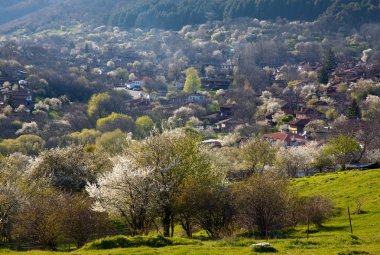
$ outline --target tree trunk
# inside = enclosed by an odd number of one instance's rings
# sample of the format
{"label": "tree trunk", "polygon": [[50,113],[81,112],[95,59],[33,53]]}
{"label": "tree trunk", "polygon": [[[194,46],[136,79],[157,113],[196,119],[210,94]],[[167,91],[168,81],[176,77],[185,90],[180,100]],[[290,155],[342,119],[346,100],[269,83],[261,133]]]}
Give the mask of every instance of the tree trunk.
{"label": "tree trunk", "polygon": [[171,216],[172,214],[170,209],[166,209],[165,208],[164,213],[162,220],[163,228],[163,233],[164,237],[170,237],[171,221]]}
{"label": "tree trunk", "polygon": [[185,231],[188,238],[192,238],[192,226],[189,220],[190,219],[181,219],[181,225],[182,227]]}
{"label": "tree trunk", "polygon": [[172,216],[171,219],[171,237],[175,236],[174,235],[174,230],[175,226],[174,221],[174,216]]}

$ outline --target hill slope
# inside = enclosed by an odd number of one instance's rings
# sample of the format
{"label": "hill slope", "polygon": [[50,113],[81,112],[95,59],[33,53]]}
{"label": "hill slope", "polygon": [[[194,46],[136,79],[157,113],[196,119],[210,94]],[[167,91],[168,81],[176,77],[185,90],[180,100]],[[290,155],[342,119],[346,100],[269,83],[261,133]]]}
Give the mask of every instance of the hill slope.
{"label": "hill slope", "polygon": [[[380,254],[380,170],[372,170],[368,171],[350,171],[327,174],[292,180],[292,185],[304,195],[321,195],[329,197],[334,201],[336,208],[336,216],[324,224],[324,227],[315,233],[311,234],[308,242],[306,239],[305,226],[300,226],[285,239],[270,240],[271,244],[278,250],[277,254],[288,254],[301,255],[310,254],[319,255],[330,254],[341,255],[360,254],[373,255]],[[127,249],[93,250],[82,249],[69,254],[137,254],[181,254],[228,255],[251,254],[249,244],[261,241],[260,240],[242,239],[230,239],[215,241],[189,241],[188,243],[181,241],[181,245],[177,245],[158,248],[137,247]],[[354,235],[350,235],[350,231],[346,209],[349,205],[354,213],[358,198],[362,203],[361,209],[366,213],[352,215]],[[33,251],[26,253],[30,255],[52,254],[52,252]],[[0,250],[0,254],[14,255],[19,253]]]}
{"label": "hill slope", "polygon": [[336,29],[343,25],[358,26],[366,22],[380,22],[380,2],[376,0],[275,0],[268,1],[250,0],[153,0],[110,0],[104,1],[96,0],[4,0],[0,4],[0,32],[5,32],[20,28],[28,28],[32,30],[78,22],[97,25],[106,24],[129,28],[133,27],[148,28],[179,29],[185,25],[205,23],[209,20],[218,20],[245,17],[250,17],[265,20],[279,17],[291,20],[313,21],[319,18],[328,25],[334,24]]}
{"label": "hill slope", "polygon": [[[31,30],[42,30],[46,28],[58,27],[62,25],[69,25],[78,22],[89,24],[102,24],[104,13],[107,13],[114,8],[116,8],[116,3],[122,0],[109,0],[105,1],[99,0],[18,0],[14,1],[10,0],[4,0],[7,2],[0,2],[0,32],[10,32],[17,29],[24,28]],[[125,0],[124,5],[133,0]]]}

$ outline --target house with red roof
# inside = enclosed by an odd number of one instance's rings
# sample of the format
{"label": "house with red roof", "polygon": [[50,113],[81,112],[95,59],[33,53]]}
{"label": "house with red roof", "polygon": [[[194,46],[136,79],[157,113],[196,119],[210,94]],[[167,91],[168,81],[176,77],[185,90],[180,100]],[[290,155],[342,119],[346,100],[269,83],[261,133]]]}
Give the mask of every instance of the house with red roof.
{"label": "house with red roof", "polygon": [[290,133],[276,132],[278,133],[264,134],[262,138],[270,142],[280,142],[284,143],[284,145],[288,147],[304,145],[309,141],[304,137],[303,136],[296,134]]}

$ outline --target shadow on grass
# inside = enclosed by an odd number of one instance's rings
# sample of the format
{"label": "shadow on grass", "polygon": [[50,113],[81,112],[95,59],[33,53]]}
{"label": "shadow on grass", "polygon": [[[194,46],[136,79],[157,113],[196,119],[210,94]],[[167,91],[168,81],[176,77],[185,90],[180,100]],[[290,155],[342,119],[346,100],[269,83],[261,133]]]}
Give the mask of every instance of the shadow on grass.
{"label": "shadow on grass", "polygon": [[323,231],[328,232],[341,231],[348,230],[348,227],[346,226],[319,226],[318,228],[319,232]]}
{"label": "shadow on grass", "polygon": [[253,248],[252,246],[252,251],[259,253],[276,253],[279,251],[273,247],[269,246],[254,246]]}

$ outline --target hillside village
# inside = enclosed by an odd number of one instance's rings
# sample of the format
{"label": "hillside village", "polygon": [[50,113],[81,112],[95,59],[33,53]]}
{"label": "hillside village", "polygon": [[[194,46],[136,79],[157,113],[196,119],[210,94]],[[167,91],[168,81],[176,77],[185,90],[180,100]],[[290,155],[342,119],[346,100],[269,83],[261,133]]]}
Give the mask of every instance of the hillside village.
{"label": "hillside village", "polygon": [[[2,115],[1,124],[4,130],[1,135],[4,140],[0,145],[1,151],[6,154],[15,151],[5,143],[22,135],[32,135],[31,139],[38,144],[37,150],[67,145],[67,139],[62,139],[94,128],[97,119],[106,117],[113,112],[130,116],[134,120],[147,115],[156,127],[193,129],[206,140],[217,140],[221,146],[236,146],[252,137],[257,137],[273,143],[283,143],[286,147],[303,146],[313,141],[322,146],[336,130],[335,123],[340,119],[370,121],[379,104],[379,83],[380,69],[379,54],[376,50],[376,33],[364,34],[360,32],[345,35],[330,34],[324,35],[310,28],[318,24],[293,22],[286,23],[281,20],[275,22],[241,19],[232,23],[212,22],[197,26],[185,26],[178,32],[153,29],[146,31],[135,29],[124,31],[117,27],[93,27],[81,25],[26,34],[3,36],[1,47],[2,60],[0,69],[2,85],[0,101]],[[113,106],[106,106],[97,117],[91,117],[85,104],[105,93],[112,98],[110,102]],[[184,92],[187,76],[185,71],[194,66],[201,84],[200,88]],[[132,132],[134,138],[141,138],[133,124],[106,129],[110,133],[119,127],[123,131]],[[377,25],[363,27],[362,31],[378,30]],[[235,140],[226,142],[232,133]],[[77,144],[82,142],[73,140],[69,143]],[[274,33],[282,38],[273,38]],[[90,141],[96,141],[96,135]]]}
{"label": "hillside village", "polygon": [[262,252],[282,254],[307,254],[364,255],[377,254],[380,248],[379,222],[380,110],[380,2],[375,0],[270,0],[127,0],[2,0],[0,7],[0,254],[89,254],[256,254]]}

